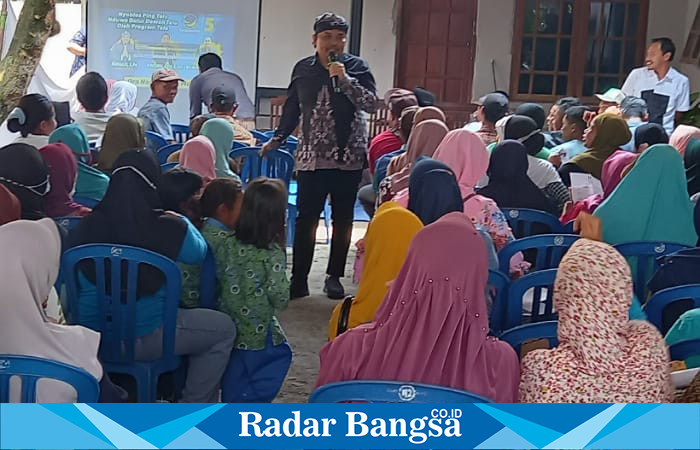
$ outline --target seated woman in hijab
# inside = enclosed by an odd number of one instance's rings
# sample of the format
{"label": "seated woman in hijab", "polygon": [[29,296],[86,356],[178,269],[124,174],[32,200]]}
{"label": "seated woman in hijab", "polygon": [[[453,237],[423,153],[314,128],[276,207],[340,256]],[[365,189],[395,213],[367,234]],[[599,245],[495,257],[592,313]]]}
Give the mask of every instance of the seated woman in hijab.
{"label": "seated woman in hijab", "polygon": [[138,91],[135,85],[126,81],[117,81],[112,86],[109,92],[109,98],[104,111],[109,114],[118,114],[122,113],[129,114],[136,116],[138,112],[138,108],[136,106]]}
{"label": "seated woman in hijab", "polygon": [[92,159],[87,136],[79,124],[69,124],[58,128],[49,136],[49,143],[62,143],[69,147],[72,151],[77,161],[77,178],[74,195],[86,197],[91,199],[100,200],[104,197],[109,183],[109,176],[99,170],[92,167]]}
{"label": "seated woman in hijab", "polygon": [[[421,157],[412,168],[409,184],[409,199],[408,209],[418,216],[424,225],[430,225],[451,212],[458,212],[463,213],[464,209],[461,192],[454,173],[448,166],[441,162],[427,157]],[[488,232],[481,225],[474,225],[486,243],[489,263],[489,269],[498,270],[498,260],[494,244]]]}
{"label": "seated woman in hijab", "polygon": [[[475,226],[479,226],[487,231],[498,252],[509,243],[515,240],[514,236],[504,215],[493,200],[477,194],[475,190],[476,185],[486,174],[489,162],[489,155],[482,141],[476,134],[464,129],[458,129],[452,131],[445,137],[435,153],[434,158],[448,166],[454,173],[457,179],[464,207],[463,212]],[[512,259],[510,270],[512,274],[520,275],[526,271],[530,265],[524,261],[522,255],[518,254]]]}
{"label": "seated woman in hijab", "polygon": [[508,344],[488,336],[489,329],[485,295],[488,268],[486,247],[468,218],[456,211],[447,215],[418,232],[410,247],[405,261],[371,323],[359,326],[342,334],[322,348],[320,355],[320,371],[316,387],[335,382],[357,380],[381,380],[424,383],[450,387],[471,392],[498,402],[515,402],[520,378],[518,357]]}
{"label": "seated woman in hijab", "polygon": [[643,152],[650,147],[657,144],[669,144],[669,138],[665,130],[661,125],[654,123],[647,123],[637,127],[635,130],[635,152],[639,154]]}
{"label": "seated woman in hijab", "polygon": [[77,216],[81,217],[90,213],[91,209],[74,202],[72,193],[76,184],[77,174],[77,162],[70,148],[63,144],[50,144],[38,150],[46,163],[49,170],[50,184],[50,189],[44,200],[45,211],[48,216],[54,218],[73,216]]}
{"label": "seated woman in hijab", "polygon": [[595,215],[601,218],[603,225],[603,241],[611,245],[636,241],[671,242],[693,246],[699,241],[694,226],[693,207],[688,197],[686,180],[682,158],[676,150],[669,145],[654,145],[644,152],[637,160],[634,166],[611,194],[595,211]]}
{"label": "seated woman in hijab", "polygon": [[[102,202],[70,232],[67,240],[69,248],[87,244],[104,243],[133,246],[153,251],[176,261],[188,264],[198,264],[203,261],[207,250],[206,242],[198,231],[186,218],[171,212],[163,213],[157,189],[160,182],[160,167],[154,156],[146,151],[127,151],[115,160],[109,188]],[[185,310],[179,309],[175,339],[175,354],[189,356],[189,365],[183,401],[203,403],[218,402],[220,381],[228,362],[235,335],[234,325],[229,316],[218,311],[199,309]],[[137,321],[135,325],[137,359],[151,360],[159,357],[162,338],[160,333],[162,305],[165,299],[163,290],[164,280],[161,272],[145,267],[139,273],[138,300],[136,306]],[[95,284],[96,277],[94,264],[87,264],[79,271],[80,299],[80,323],[99,331],[99,308]]]}
{"label": "seated woman in hijab", "polygon": [[143,125],[139,119],[129,114],[118,114],[111,117],[107,123],[98,156],[97,168],[106,173],[111,173],[116,160],[122,154],[133,149],[141,149],[145,147],[145,134]]}
{"label": "seated woman in hijab", "polygon": [[216,151],[213,144],[210,139],[204,136],[197,136],[187,141],[184,145],[178,156],[179,166],[195,172],[201,176],[204,189],[216,176]]}
{"label": "seated woman in hijab", "polygon": [[516,140],[522,143],[526,148],[528,164],[527,173],[530,179],[554,204],[558,213],[570,199],[569,191],[563,183],[556,169],[548,160],[539,158],[536,156],[544,144],[544,136],[533,120],[529,117],[516,115],[504,118],[497,126],[500,141],[509,140]]}
{"label": "seated woman in hijab", "polygon": [[596,117],[590,124],[584,135],[584,140],[587,150],[573,158],[558,170],[563,182],[567,186],[571,186],[570,173],[588,173],[600,180],[602,176],[602,168],[605,161],[617,150],[631,140],[632,136],[627,124],[621,116],[610,113],[604,113]]}
{"label": "seated woman in hijab", "polygon": [[167,211],[173,211],[188,218],[190,222],[200,229],[202,224],[201,209],[199,203],[203,187],[203,180],[200,175],[191,170],[180,167],[177,167],[164,173],[161,178],[161,181],[158,187],[158,192],[163,209]]}
{"label": "seated woman in hijab", "polygon": [[47,166],[38,150],[32,146],[27,144],[16,143],[0,148],[0,183],[10,190],[20,201],[22,209],[22,219],[31,220],[36,220],[46,217],[44,206],[44,199],[50,188]]}
{"label": "seated woman in hijab", "polygon": [[231,151],[234,139],[234,131],[232,126],[227,120],[219,118],[213,118],[205,122],[200,131],[200,135],[209,138],[215,147],[216,155],[216,163],[215,165],[217,177],[233,178],[240,182],[240,178],[236,173],[231,170],[229,155]]}
{"label": "seated woman in hijab", "polygon": [[379,203],[395,199],[400,205],[405,206],[408,204],[408,186],[411,167],[420,156],[432,156],[449,130],[443,122],[435,119],[429,119],[421,122],[414,126],[407,144],[407,149],[406,153],[397,158],[402,160],[404,164],[390,164],[388,171],[388,175],[380,185]]}
{"label": "seated woman in hijab", "polygon": [[690,140],[684,155],[684,164],[686,171],[687,184],[688,188],[688,193],[691,198],[700,192],[700,138],[694,138]]}
{"label": "seated woman in hijab", "polygon": [[609,197],[622,180],[624,172],[628,167],[636,161],[638,155],[622,150],[618,150],[604,162],[602,173],[601,182],[603,189],[603,194],[594,194],[581,201],[574,203],[569,202],[566,206],[560,220],[564,224],[576,219],[582,213],[594,214],[593,213],[603,201]]}
{"label": "seated woman in hijab", "polygon": [[329,340],[333,339],[338,335],[361,324],[370,322],[374,316],[377,309],[385,296],[390,282],[395,278],[405,259],[410,243],[423,225],[416,215],[391,201],[382,204],[369,225],[364,241],[364,264],[362,276],[356,295],[348,298],[334,308],[329,324]]}
{"label": "seated woman in hijab", "polygon": [[[442,110],[433,106],[419,108],[413,115],[413,118],[410,122],[411,130],[407,137],[406,142],[410,139],[410,136],[419,124],[428,120],[437,120],[446,125],[446,116]],[[397,156],[392,158],[387,169],[386,175],[388,176],[398,172],[406,166],[410,161],[409,156],[406,151]]]}
{"label": "seated woman in hijab", "polygon": [[686,151],[688,145],[693,138],[700,138],[700,129],[696,127],[692,126],[684,125],[679,125],[672,133],[669,140],[669,144],[675,148],[681,155],[684,155]]}
{"label": "seated woman in hijab", "polygon": [[659,332],[647,321],[629,321],[626,312],[630,307],[633,292],[630,268],[623,257],[611,246],[584,238],[575,243],[562,260],[557,273],[554,292],[554,306],[559,314],[558,327],[559,346],[553,349],[532,351],[523,357],[519,401],[530,403],[582,402],[587,403],[658,403],[671,401],[672,388],[670,380],[668,350]]}
{"label": "seated woman in hijab", "polygon": [[[97,357],[100,334],[81,326],[68,326],[51,323],[44,311],[44,304],[52,289],[58,275],[61,252],[61,240],[58,228],[52,220],[43,219],[38,221],[16,221],[0,227],[0,245],[4,257],[0,262],[0,272],[2,279],[0,286],[0,308],[3,312],[0,316],[0,354],[32,356],[60,362],[83,369],[100,381],[101,395],[100,400],[109,402],[122,401],[120,392],[109,381]],[[37,401],[44,403],[64,402],[73,404],[78,400],[75,390],[62,382],[51,380],[40,380],[37,387]],[[19,390],[11,389],[10,396],[11,401],[19,401]]]}
{"label": "seated woman in hijab", "polygon": [[[545,130],[546,114],[542,106],[534,103],[524,103],[515,110],[515,115],[530,117],[535,123],[538,129],[542,132]],[[543,132],[544,142],[543,146],[539,152],[533,155],[536,158],[548,161],[551,154],[550,147],[547,146],[547,140]]]}
{"label": "seated woman in hijab", "polygon": [[384,155],[379,158],[375,164],[373,180],[373,188],[376,194],[379,192],[379,186],[382,180],[383,181],[387,174],[388,167],[394,157],[400,156],[406,152],[406,144],[410,138],[410,137],[415,117],[420,108],[413,106],[415,107],[409,107],[404,110],[399,120],[399,133],[404,144],[401,149],[395,151]]}
{"label": "seated woman in hijab", "polygon": [[507,140],[498,144],[492,151],[488,170],[489,184],[477,192],[481,195],[493,199],[501,209],[508,208],[534,209],[556,215],[558,211],[556,207],[529,178],[527,173],[528,163],[526,148],[521,142],[513,140]]}

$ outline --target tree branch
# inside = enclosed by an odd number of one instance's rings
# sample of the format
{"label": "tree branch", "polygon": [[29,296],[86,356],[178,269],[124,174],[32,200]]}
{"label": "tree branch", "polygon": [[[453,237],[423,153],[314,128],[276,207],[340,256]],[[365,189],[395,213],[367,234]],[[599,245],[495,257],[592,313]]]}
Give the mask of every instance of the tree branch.
{"label": "tree branch", "polygon": [[54,27],[55,17],[55,0],[25,0],[8,53],[0,63],[0,122],[4,121],[26,91],[40,61],[43,49]]}

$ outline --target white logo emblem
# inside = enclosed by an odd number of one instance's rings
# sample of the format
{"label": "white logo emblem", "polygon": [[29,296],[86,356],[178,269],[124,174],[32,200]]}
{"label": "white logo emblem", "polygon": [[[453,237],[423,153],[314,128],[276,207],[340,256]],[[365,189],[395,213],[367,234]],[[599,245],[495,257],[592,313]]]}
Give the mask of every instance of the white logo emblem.
{"label": "white logo emblem", "polygon": [[410,385],[404,385],[399,388],[398,392],[400,400],[408,402],[412,401],[416,396],[416,392],[414,387]]}

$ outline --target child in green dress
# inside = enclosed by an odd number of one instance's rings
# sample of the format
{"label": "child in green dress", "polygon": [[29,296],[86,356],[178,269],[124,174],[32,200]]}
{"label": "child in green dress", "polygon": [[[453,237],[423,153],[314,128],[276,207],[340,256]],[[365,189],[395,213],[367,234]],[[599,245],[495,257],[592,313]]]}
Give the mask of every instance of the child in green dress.
{"label": "child in green dress", "polygon": [[[216,256],[217,276],[220,287],[220,310],[230,315],[236,324],[237,334],[229,364],[222,381],[222,400],[227,403],[242,402],[271,402],[279,391],[291,363],[292,352],[274,312],[286,309],[289,299],[289,282],[286,272],[285,231],[285,215],[287,203],[287,191],[283,181],[261,177],[250,182],[244,194],[239,218],[235,207],[226,203],[226,196],[220,196],[214,201],[207,194],[213,187],[209,185],[202,198],[202,211],[210,214],[207,223],[218,227],[217,242],[210,241],[211,234],[204,231]],[[235,232],[228,226],[235,224]]]}

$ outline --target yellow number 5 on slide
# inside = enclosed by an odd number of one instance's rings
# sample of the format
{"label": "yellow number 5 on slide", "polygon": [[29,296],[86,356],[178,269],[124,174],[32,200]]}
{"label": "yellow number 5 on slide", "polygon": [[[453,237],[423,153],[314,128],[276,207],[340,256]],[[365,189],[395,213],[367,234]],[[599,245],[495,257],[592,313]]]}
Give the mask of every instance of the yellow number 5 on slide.
{"label": "yellow number 5 on slide", "polygon": [[214,19],[210,17],[208,18],[206,18],[205,25],[205,32],[213,32],[215,28],[214,25]]}

